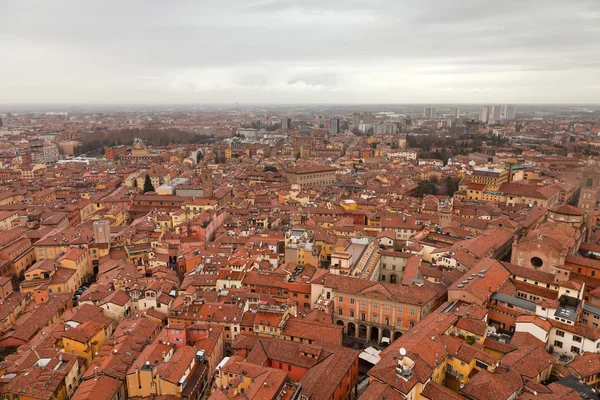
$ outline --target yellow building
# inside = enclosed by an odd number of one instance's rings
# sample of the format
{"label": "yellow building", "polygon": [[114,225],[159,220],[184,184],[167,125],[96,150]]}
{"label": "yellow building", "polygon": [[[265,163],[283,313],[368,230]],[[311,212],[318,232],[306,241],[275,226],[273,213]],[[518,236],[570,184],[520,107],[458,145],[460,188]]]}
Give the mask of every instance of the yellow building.
{"label": "yellow building", "polygon": [[95,212],[95,204],[88,200],[80,200],[80,207],[79,211],[80,215],[80,221],[84,221],[89,217]]}
{"label": "yellow building", "polygon": [[89,254],[89,249],[85,248],[72,248],[63,255],[59,260],[59,264],[63,267],[72,269],[77,271],[76,274],[78,279],[82,281],[87,279],[88,277],[92,276],[93,272],[91,258]]}
{"label": "yellow building", "polygon": [[20,286],[22,293],[32,292],[38,288],[45,290],[55,272],[59,267],[57,263],[52,260],[45,259],[37,262],[25,271],[25,279]]}
{"label": "yellow building", "polygon": [[197,359],[197,349],[189,346],[182,346],[176,349],[170,344],[157,343],[147,346],[129,370],[126,378],[129,397],[144,397],[154,395],[173,395],[182,398],[182,392],[187,384],[194,385],[190,381],[195,371],[200,365]]}
{"label": "yellow building", "polygon": [[340,205],[340,206],[346,210],[356,210],[358,209],[358,205],[356,201],[354,200],[348,199],[344,199],[346,200],[341,200]]}
{"label": "yellow building", "polygon": [[86,366],[89,366],[92,360],[105,344],[112,334],[112,327],[113,321],[109,318],[102,315],[97,315],[91,320],[80,324],[70,321],[66,324],[72,327],[63,332],[62,342],[65,352],[78,355],[86,360]]}
{"label": "yellow building", "polygon": [[509,181],[509,172],[505,170],[501,169],[481,168],[475,168],[470,178],[471,182],[477,184],[481,184],[486,186],[486,190],[493,191],[497,191],[502,184]]}
{"label": "yellow building", "polygon": [[56,270],[48,283],[47,287],[49,293],[57,293],[74,292],[81,286],[83,282],[81,276],[77,270],[68,268],[61,267]]}
{"label": "yellow building", "polygon": [[[265,398],[275,398],[275,394],[279,393],[281,398],[281,391],[285,386],[288,376],[287,372],[281,370],[258,365],[242,361],[235,357],[231,357],[226,364],[222,366],[215,375],[214,385],[216,390],[221,390],[228,387],[236,393],[240,393],[251,392],[255,393],[254,399]],[[260,383],[269,381],[271,385],[264,385]],[[254,390],[253,385],[261,385]],[[263,390],[270,394],[268,395],[261,393]]]}
{"label": "yellow building", "polygon": [[163,184],[167,183],[171,180],[171,176],[168,172],[154,171],[142,171],[136,178],[137,187],[142,188],[144,187],[145,179],[147,174],[149,176],[153,186],[156,189]]}
{"label": "yellow building", "polygon": [[187,220],[190,220],[199,214],[206,210],[211,209],[215,210],[218,209],[218,202],[215,200],[207,198],[202,198],[198,197],[187,200],[182,206],[185,211],[186,216]]}

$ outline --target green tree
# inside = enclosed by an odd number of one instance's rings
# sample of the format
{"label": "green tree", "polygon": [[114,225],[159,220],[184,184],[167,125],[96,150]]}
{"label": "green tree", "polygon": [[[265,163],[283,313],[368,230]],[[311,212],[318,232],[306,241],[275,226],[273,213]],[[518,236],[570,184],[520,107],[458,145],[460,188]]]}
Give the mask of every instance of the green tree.
{"label": "green tree", "polygon": [[419,197],[420,198],[424,196],[424,195],[431,194],[436,195],[438,194],[437,183],[437,179],[435,180],[431,179],[433,180],[422,180],[418,182],[418,186],[415,190],[415,197]]}
{"label": "green tree", "polygon": [[274,173],[278,172],[278,168],[274,166],[270,166],[264,166],[263,171],[264,172],[274,172]]}
{"label": "green tree", "polygon": [[147,174],[146,173],[143,190],[144,193],[150,192],[154,192],[155,190],[149,175]]}
{"label": "green tree", "polygon": [[446,193],[444,193],[448,196],[453,196],[454,193],[459,190],[458,189],[460,180],[461,179],[450,176],[446,177],[445,185]]}

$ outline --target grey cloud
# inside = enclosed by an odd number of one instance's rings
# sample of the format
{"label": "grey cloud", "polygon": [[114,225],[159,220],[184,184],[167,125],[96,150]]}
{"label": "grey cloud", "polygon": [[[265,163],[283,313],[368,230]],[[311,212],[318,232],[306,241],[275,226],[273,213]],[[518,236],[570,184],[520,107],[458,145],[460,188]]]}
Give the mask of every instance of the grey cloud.
{"label": "grey cloud", "polygon": [[[156,101],[164,98],[188,101],[195,96],[234,100],[238,98],[260,101],[309,102],[346,102],[353,98],[374,101],[448,101],[446,96],[455,95],[458,103],[480,98],[471,93],[489,93],[489,101],[505,101],[490,96],[507,96],[506,101],[520,102],[533,100],[562,102],[562,96],[582,99],[578,102],[597,101],[597,87],[600,83],[600,8],[599,1],[514,0],[492,3],[470,0],[451,2],[443,0],[344,0],[215,0],[166,2],[153,0],[104,1],[48,0],[28,1],[0,0],[3,12],[0,28],[0,51],[9,57],[3,68],[12,81],[0,79],[0,102],[23,101],[94,101],[100,97],[105,101]],[[556,73],[575,88],[570,92],[552,93]],[[50,81],[62,82],[60,92]],[[390,94],[388,87],[402,94]],[[535,89],[525,88],[529,81]]]}

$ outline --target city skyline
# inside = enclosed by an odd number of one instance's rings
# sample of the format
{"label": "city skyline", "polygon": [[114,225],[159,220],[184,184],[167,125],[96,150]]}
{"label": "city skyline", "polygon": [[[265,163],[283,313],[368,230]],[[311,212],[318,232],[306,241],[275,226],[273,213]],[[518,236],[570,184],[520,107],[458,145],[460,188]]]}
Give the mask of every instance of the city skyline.
{"label": "city skyline", "polygon": [[141,3],[46,1],[25,7],[18,2],[4,2],[4,17],[0,32],[0,49],[7,57],[0,80],[0,104],[44,103],[49,104],[245,104],[268,103],[293,104],[442,104],[597,104],[600,81],[598,27],[600,5],[592,1],[577,2],[577,7],[559,2],[507,2],[493,13],[471,1],[461,2],[449,10],[440,2],[326,2],[232,1],[177,4]]}

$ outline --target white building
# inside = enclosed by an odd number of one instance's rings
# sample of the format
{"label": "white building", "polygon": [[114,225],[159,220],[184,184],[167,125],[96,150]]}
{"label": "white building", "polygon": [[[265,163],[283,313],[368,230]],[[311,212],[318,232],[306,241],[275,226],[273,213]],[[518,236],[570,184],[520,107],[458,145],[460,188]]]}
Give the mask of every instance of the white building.
{"label": "white building", "polygon": [[437,111],[436,108],[432,107],[425,107],[424,110],[424,119],[429,120],[435,120],[436,118]]}
{"label": "white building", "polygon": [[482,106],[480,110],[479,119],[479,121],[484,123],[488,123],[489,120],[490,108],[489,106]]}

